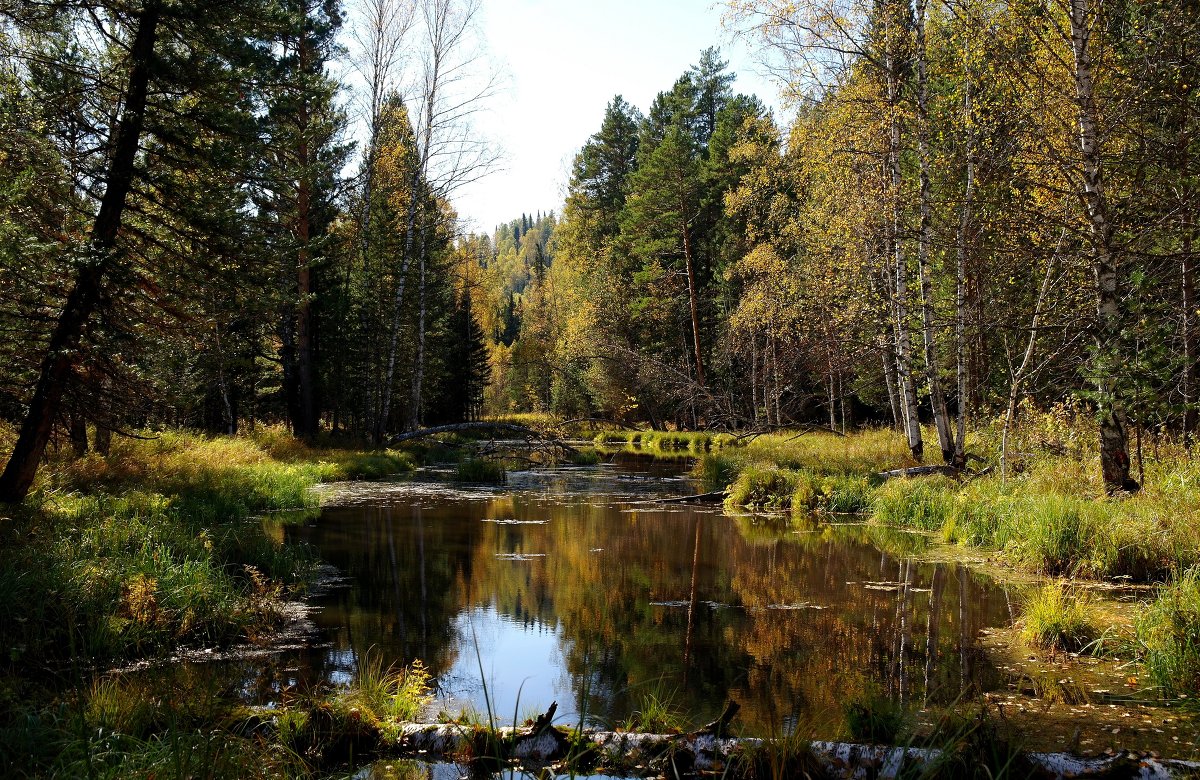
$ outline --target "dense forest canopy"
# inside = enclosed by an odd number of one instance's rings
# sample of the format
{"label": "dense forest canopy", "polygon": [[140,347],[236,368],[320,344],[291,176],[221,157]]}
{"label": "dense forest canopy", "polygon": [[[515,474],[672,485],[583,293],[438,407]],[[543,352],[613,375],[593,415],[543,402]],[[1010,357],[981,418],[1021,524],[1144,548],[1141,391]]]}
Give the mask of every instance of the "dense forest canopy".
{"label": "dense forest canopy", "polygon": [[[642,110],[615,96],[575,158],[562,210],[522,215],[488,235],[465,235],[452,205],[455,191],[491,168],[497,157],[473,120],[495,86],[477,52],[477,0],[289,0],[193,4],[162,0],[78,0],[0,6],[0,417],[12,427],[0,499],[23,498],[50,443],[104,449],[111,433],[172,424],[228,433],[260,421],[286,421],[298,436],[341,435],[384,444],[391,434],[432,424],[525,410],[673,427],[746,429],[817,423],[839,430],[863,423],[896,425],[918,459],[926,454],[922,423],[932,423],[941,457],[961,467],[972,420],[1003,418],[1005,433],[1023,403],[1079,405],[1097,419],[1108,486],[1132,490],[1128,441],[1141,429],[1193,432],[1197,424],[1196,258],[1200,20],[1188,3],[1078,0],[1032,2],[849,0],[728,0],[728,28],[756,44],[784,86],[792,115],[774,117],[755,96],[740,94],[719,50],[711,48]],[[332,73],[353,72],[353,88]]]}

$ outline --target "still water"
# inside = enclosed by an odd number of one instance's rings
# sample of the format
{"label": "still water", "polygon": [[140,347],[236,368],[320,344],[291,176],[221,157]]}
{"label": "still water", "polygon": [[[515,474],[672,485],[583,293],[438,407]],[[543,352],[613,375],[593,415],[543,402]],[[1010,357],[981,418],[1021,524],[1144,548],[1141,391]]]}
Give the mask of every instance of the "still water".
{"label": "still water", "polygon": [[513,473],[504,489],[414,482],[338,486],[318,520],[284,529],[289,537],[311,544],[349,580],[317,601],[318,642],[260,681],[264,697],[281,688],[349,682],[366,652],[401,665],[420,659],[435,677],[439,709],[492,711],[507,723],[558,702],[560,722],[609,727],[620,724],[653,695],[701,723],[715,718],[729,699],[742,705],[738,722],[744,734],[769,735],[801,725],[816,737],[838,735],[849,703],[883,696],[913,707],[959,701],[1003,685],[1003,678],[978,647],[981,629],[1011,624],[1014,607],[1006,590],[957,565],[919,563],[912,556],[924,547],[924,537],[856,524],[802,524],[771,516],[727,516],[719,508],[653,503],[653,499],[695,491],[676,466],[622,459],[602,466]]}

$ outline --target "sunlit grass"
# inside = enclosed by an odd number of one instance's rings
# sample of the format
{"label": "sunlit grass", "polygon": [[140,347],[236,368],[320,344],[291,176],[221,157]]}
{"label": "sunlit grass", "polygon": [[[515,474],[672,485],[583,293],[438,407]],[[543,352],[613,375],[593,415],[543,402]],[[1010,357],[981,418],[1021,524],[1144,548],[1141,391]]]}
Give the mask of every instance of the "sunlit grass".
{"label": "sunlit grass", "polygon": [[95,663],[156,653],[181,643],[218,644],[259,635],[277,620],[277,601],[288,589],[302,586],[315,560],[303,546],[287,544],[254,516],[269,511],[316,507],[318,498],[311,488],[320,481],[396,473],[412,468],[406,453],[325,452],[312,449],[272,428],[260,428],[253,436],[213,437],[171,430],[142,439],[117,437],[108,457],[93,453],[80,459],[53,457],[35,493],[0,524],[0,631],[11,640],[9,663],[78,659]]}
{"label": "sunlit grass", "polygon": [[1193,693],[1200,688],[1200,570],[1192,569],[1161,590],[1157,597],[1142,614],[1136,624],[1137,637],[1142,650],[1147,671],[1154,682],[1172,693]]}
{"label": "sunlit grass", "polygon": [[1019,623],[1022,639],[1035,648],[1073,652],[1081,651],[1094,642],[1098,632],[1090,614],[1091,600],[1085,591],[1069,590],[1058,584],[1052,582],[1031,593],[1023,606]]}

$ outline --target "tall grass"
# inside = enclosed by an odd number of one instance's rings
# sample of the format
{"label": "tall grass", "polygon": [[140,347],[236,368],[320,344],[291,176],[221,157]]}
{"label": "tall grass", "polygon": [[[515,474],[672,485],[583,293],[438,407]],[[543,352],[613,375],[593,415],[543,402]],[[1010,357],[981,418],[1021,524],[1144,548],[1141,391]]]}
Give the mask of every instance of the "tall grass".
{"label": "tall grass", "polygon": [[170,430],[147,440],[117,438],[108,457],[95,454],[71,461],[52,461],[35,494],[0,524],[0,632],[9,642],[3,661],[12,666],[104,663],[155,653],[182,643],[211,645],[258,634],[276,620],[276,600],[288,589],[303,585],[315,559],[306,548],[281,543],[254,515],[268,511],[316,506],[317,498],[310,488],[321,480],[390,473],[411,468],[409,457],[399,453],[331,453],[314,450],[269,428],[253,436],[212,438]]}
{"label": "tall grass", "polygon": [[1142,649],[1147,672],[1155,683],[1172,693],[1193,693],[1200,688],[1200,570],[1193,568],[1161,590],[1157,597],[1141,615],[1136,624],[1137,637]]}
{"label": "tall grass", "polygon": [[647,431],[607,431],[597,434],[594,440],[596,445],[619,446],[634,446],[649,452],[661,452],[667,454],[685,453],[698,454],[737,446],[737,438],[727,433],[646,430]]}
{"label": "tall grass", "polygon": [[1070,591],[1058,584],[1051,583],[1031,593],[1023,606],[1020,622],[1022,639],[1036,648],[1077,652],[1082,650],[1095,641],[1097,633],[1090,616],[1091,600],[1084,591]]}

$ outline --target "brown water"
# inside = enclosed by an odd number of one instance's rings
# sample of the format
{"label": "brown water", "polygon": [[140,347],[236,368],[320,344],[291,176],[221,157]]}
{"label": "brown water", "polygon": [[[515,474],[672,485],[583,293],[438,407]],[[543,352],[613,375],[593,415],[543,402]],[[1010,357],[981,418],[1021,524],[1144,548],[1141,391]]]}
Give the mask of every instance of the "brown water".
{"label": "brown water", "polygon": [[927,543],[924,537],[855,524],[796,527],[786,519],[763,516],[731,517],[714,508],[653,504],[651,498],[694,491],[673,466],[635,461],[606,466],[516,473],[504,489],[409,483],[340,486],[317,521],[284,529],[289,537],[315,545],[321,556],[348,576],[350,584],[321,597],[316,620],[324,645],[287,658],[253,680],[252,698],[269,701],[282,687],[350,682],[359,659],[370,650],[399,665],[421,659],[433,674],[442,710],[491,710],[508,723],[559,702],[560,722],[618,725],[654,695],[698,724],[714,719],[729,699],[742,705],[738,722],[744,733],[766,735],[799,726],[816,737],[839,735],[849,703],[884,697],[914,708],[972,698],[1003,685],[1003,677],[980,650],[980,630],[1011,624],[1014,606],[1007,591],[955,564],[922,564],[913,558]]}

